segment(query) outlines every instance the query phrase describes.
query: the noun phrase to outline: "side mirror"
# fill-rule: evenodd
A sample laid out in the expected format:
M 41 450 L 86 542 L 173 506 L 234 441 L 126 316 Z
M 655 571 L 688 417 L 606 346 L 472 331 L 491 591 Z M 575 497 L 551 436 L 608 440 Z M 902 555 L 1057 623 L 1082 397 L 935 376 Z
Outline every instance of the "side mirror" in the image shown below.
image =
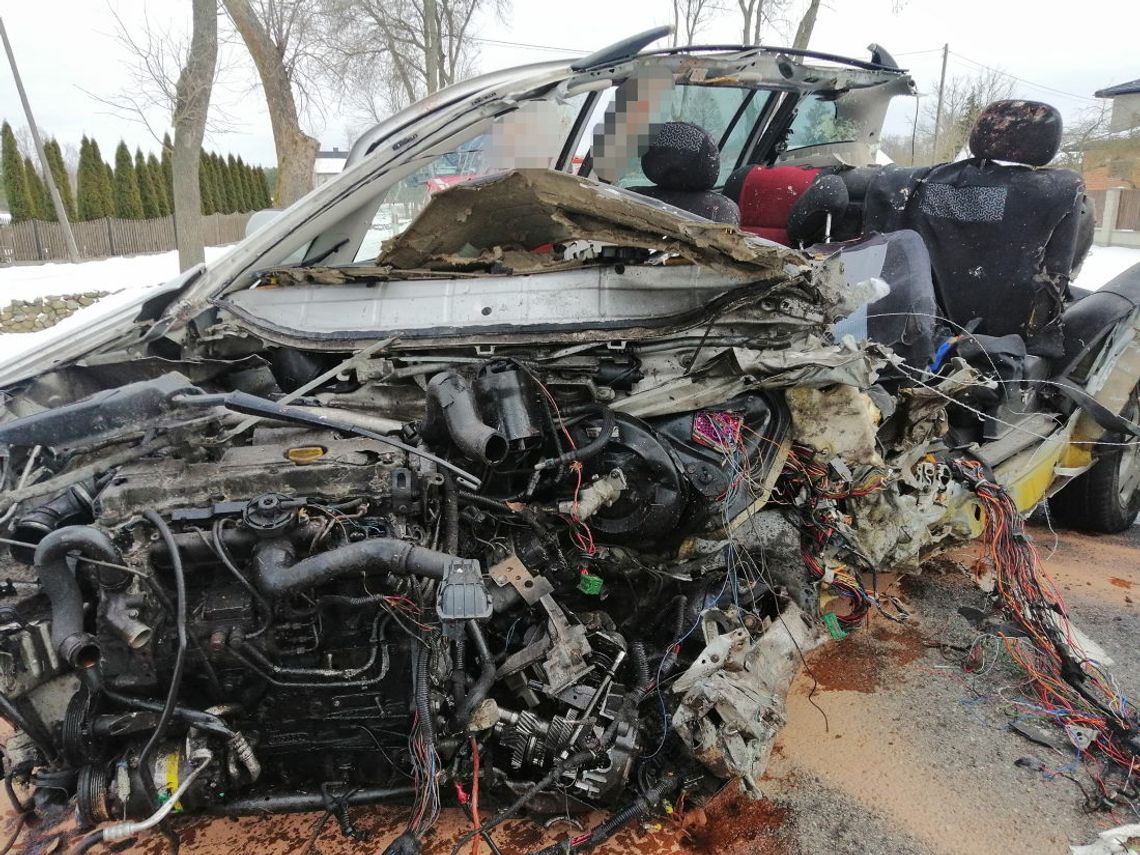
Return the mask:
M 282 213 L 282 209 L 265 209 L 257 211 L 252 214 L 247 222 L 245 229 L 245 237 L 247 238 L 273 221 Z

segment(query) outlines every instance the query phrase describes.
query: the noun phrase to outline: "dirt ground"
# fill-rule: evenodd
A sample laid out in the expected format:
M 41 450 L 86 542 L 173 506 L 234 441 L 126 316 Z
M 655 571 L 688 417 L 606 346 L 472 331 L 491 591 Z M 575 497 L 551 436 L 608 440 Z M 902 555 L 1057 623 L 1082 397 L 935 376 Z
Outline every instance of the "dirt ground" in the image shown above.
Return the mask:
M 1054 770 L 1068 767 L 1073 758 L 1029 742 L 1009 729 L 1018 675 L 996 656 L 982 662 L 981 673 L 964 674 L 955 647 L 968 646 L 978 633 L 956 610 L 962 606 L 984 607 L 985 599 L 966 575 L 976 555 L 968 551 L 933 562 L 924 575 L 903 579 L 895 588 L 914 616 L 905 626 L 875 617 L 866 629 L 812 652 L 789 694 L 787 716 L 765 782 L 767 800 L 748 802 L 733 785 L 703 805 L 687 805 L 682 816 L 622 832 L 599 855 L 694 853 L 773 855 L 914 853 L 918 855 L 987 855 L 991 853 L 1067 853 L 1070 843 L 1089 843 L 1099 830 L 1139 819 L 1124 813 L 1086 812 L 1081 791 L 1073 781 L 1014 765 L 1019 758 L 1035 757 Z M 1034 528 L 1048 570 L 1065 591 L 1073 618 L 1117 662 L 1114 671 L 1126 694 L 1140 696 L 1140 526 L 1119 537 L 1093 537 Z M 258 818 L 178 820 L 183 855 L 218 855 L 239 852 L 280 855 L 307 851 L 318 814 Z M 369 837 L 360 843 L 341 836 L 335 822 L 326 823 L 310 851 L 324 855 L 376 855 L 403 828 L 404 811 L 399 807 L 354 808 L 354 824 Z M 546 831 L 522 821 L 505 824 L 494 836 L 504 855 L 529 852 L 573 832 L 562 825 Z M 59 826 L 46 821 L 22 835 L 12 852 L 63 852 Z M 456 836 L 470 826 L 459 811 L 448 811 L 427 842 L 427 855 L 447 855 Z M 156 834 L 123 851 L 156 855 L 168 851 L 168 844 Z M 1092 780 L 1080 769 L 1068 769 L 1087 790 Z M 10 816 L 0 829 L 0 847 L 14 824 Z

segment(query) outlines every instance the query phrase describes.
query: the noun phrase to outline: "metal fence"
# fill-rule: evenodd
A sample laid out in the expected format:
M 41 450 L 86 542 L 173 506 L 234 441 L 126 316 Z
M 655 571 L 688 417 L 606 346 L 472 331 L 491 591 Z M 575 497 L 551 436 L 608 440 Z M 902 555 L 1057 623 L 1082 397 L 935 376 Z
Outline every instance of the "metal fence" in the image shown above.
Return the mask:
M 168 251 L 176 248 L 175 230 L 172 216 L 150 220 L 121 220 L 109 218 L 73 223 L 72 228 L 80 256 L 89 259 Z M 66 243 L 59 223 L 34 220 L 0 226 L 0 263 L 67 261 Z M 203 217 L 203 236 L 206 245 L 215 246 L 237 242 L 245 236 L 245 229 L 251 212 L 228 214 L 211 214 Z

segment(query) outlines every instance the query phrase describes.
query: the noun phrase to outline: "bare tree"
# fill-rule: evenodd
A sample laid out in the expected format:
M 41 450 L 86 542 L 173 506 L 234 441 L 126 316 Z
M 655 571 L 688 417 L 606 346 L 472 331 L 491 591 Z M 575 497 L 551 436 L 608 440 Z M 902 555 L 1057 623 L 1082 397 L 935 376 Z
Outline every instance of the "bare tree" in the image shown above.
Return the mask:
M 928 104 L 922 130 L 930 137 L 926 148 L 931 162 L 938 163 L 953 160 L 966 145 L 972 128 L 978 116 L 987 105 L 993 101 L 1012 97 L 1014 90 L 1015 80 L 996 68 L 965 76 L 953 76 L 944 89 L 942 113 L 936 150 L 933 149 L 933 127 L 935 119 L 936 104 L 932 98 Z
M 278 164 L 274 204 L 285 208 L 312 189 L 312 168 L 320 143 L 301 129 L 297 93 L 304 93 L 304 67 L 317 29 L 312 14 L 314 5 L 303 0 L 222 0 L 258 71 L 270 116 Z
M 173 114 L 174 136 L 172 157 L 174 217 L 180 271 L 204 262 L 204 244 L 202 228 L 199 166 L 217 60 L 218 42 L 217 0 L 193 0 L 193 27 L 189 50 L 175 85 Z
M 472 29 L 477 15 L 490 13 L 501 17 L 509 8 L 509 0 L 325 0 L 330 43 L 338 61 L 339 76 L 348 98 L 369 118 L 376 119 L 464 78 L 471 73 L 477 53 Z
M 807 50 L 819 12 L 820 0 L 811 0 L 798 25 L 792 47 L 799 50 Z
M 1111 109 L 1106 103 L 1083 110 L 1074 120 L 1066 122 L 1063 133 L 1061 149 L 1055 165 L 1079 170 L 1084 166 L 1085 156 L 1092 148 L 1105 148 L 1109 141 L 1123 137 L 1111 134 Z
M 684 44 L 694 44 L 696 35 L 707 24 L 709 19 L 720 9 L 714 0 L 672 0 L 674 29 L 673 38 L 673 45 Z
M 167 132 L 177 99 L 177 83 L 186 63 L 192 36 L 186 32 L 183 21 L 167 21 L 157 22 L 151 18 L 149 6 L 143 4 L 141 17 L 124 20 L 113 7 L 108 7 L 115 23 L 115 38 L 123 55 L 127 57 L 124 63 L 128 73 L 128 84 L 118 93 L 107 95 L 83 90 L 91 97 L 106 105 L 114 114 L 143 125 L 155 141 L 160 143 Z M 206 131 L 213 133 L 231 130 L 235 124 L 233 117 L 215 105 L 207 117 Z M 232 62 L 218 53 L 212 73 L 211 88 L 216 89 L 222 76 L 232 67 Z

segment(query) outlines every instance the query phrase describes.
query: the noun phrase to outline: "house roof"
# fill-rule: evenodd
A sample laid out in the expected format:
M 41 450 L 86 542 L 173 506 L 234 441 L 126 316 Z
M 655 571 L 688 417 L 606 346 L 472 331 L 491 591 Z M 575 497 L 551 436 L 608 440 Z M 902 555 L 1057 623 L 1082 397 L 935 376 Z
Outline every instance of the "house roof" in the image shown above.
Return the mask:
M 1109 87 L 1099 90 L 1094 93 L 1096 98 L 1111 98 L 1124 95 L 1140 93 L 1140 78 L 1134 80 Z

